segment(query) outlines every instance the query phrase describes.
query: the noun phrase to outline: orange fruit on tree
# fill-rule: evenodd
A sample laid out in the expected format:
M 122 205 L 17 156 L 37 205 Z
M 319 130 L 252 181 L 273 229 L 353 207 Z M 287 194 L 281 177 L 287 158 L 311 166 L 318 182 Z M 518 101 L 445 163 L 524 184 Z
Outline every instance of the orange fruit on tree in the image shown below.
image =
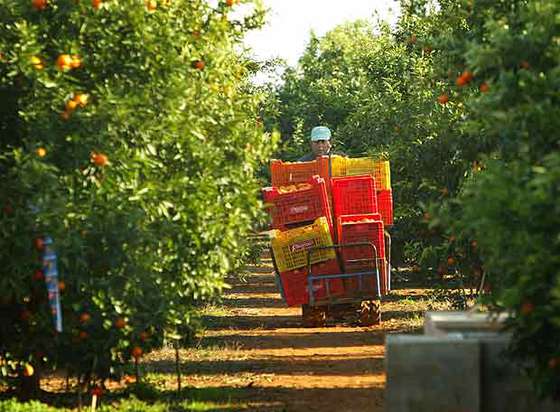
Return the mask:
M 122 318 L 120 317 L 116 319 L 114 323 L 115 328 L 119 329 L 123 329 L 126 325 L 126 321 Z
M 56 61 L 56 65 L 58 69 L 62 71 L 70 69 L 72 66 L 72 61 L 73 61 L 72 57 L 68 54 L 63 54 L 59 55 Z
M 102 1 L 103 0 L 92 0 L 92 5 L 94 9 L 99 9 L 101 7 Z
M 42 10 L 46 9 L 47 5 L 47 0 L 32 0 L 32 6 L 37 10 Z
M 82 63 L 79 55 L 73 55 L 71 56 L 72 60 L 70 66 L 72 68 L 77 68 L 81 67 Z
M 91 319 L 91 315 L 89 313 L 85 312 L 84 312 L 80 315 L 79 319 L 80 323 L 84 324 L 85 323 L 89 322 Z
M 91 161 L 97 166 L 102 167 L 106 166 L 108 163 L 108 158 L 106 155 L 99 153 L 92 153 L 91 157 Z
M 534 305 L 530 302 L 524 302 L 521 307 L 520 309 L 520 313 L 523 315 L 527 315 L 531 314 L 534 310 Z
M 438 99 L 437 98 L 439 104 L 444 105 L 448 103 L 449 101 L 449 96 L 447 94 L 443 94 L 439 96 Z
M 42 251 L 44 248 L 44 240 L 40 237 L 38 237 L 34 239 L 34 244 L 35 248 L 39 251 Z
M 156 0 L 148 0 L 146 3 L 147 10 L 151 12 L 155 11 L 157 8 L 157 4 Z
M 79 103 L 74 100 L 69 100 L 66 102 L 65 109 L 67 112 L 71 112 L 75 110 Z
M 449 256 L 447 259 L 447 263 L 450 267 L 451 266 L 455 265 L 456 261 L 454 257 L 453 256 Z
M 28 377 L 32 376 L 34 373 L 34 369 L 32 365 L 28 363 L 26 363 L 23 368 L 23 376 Z
M 65 282 L 61 280 L 61 281 L 58 282 L 58 287 L 60 292 L 63 292 L 65 290 L 66 286 Z
M 131 352 L 132 356 L 136 359 L 140 358 L 143 354 L 143 349 L 138 346 L 134 346 L 136 347 L 133 347 Z
M 202 60 L 197 60 L 192 63 L 192 64 L 195 69 L 199 70 L 203 70 L 205 67 L 205 62 Z
M 34 281 L 40 281 L 44 280 L 45 277 L 43 271 L 40 269 L 36 269 L 32 277 Z
M 38 57 L 36 56 L 32 56 L 30 60 L 35 69 L 40 70 L 42 70 L 44 67 L 43 61 Z
M 485 82 L 483 82 L 479 87 L 480 92 L 484 93 L 488 92 L 490 88 L 488 84 Z
M 30 311 L 26 309 L 25 309 L 21 311 L 19 316 L 21 320 L 25 322 L 29 321 L 32 315 Z
M 85 107 L 87 104 L 89 100 L 89 95 L 87 94 L 80 93 L 76 93 L 73 99 L 76 102 L 81 106 L 79 107 Z
M 47 153 L 46 149 L 42 147 L 39 147 L 36 151 L 37 156 L 43 158 L 41 157 L 45 157 Z
M 94 386 L 91 390 L 90 392 L 92 396 L 101 397 L 103 393 L 103 388 L 102 388 L 99 386 Z

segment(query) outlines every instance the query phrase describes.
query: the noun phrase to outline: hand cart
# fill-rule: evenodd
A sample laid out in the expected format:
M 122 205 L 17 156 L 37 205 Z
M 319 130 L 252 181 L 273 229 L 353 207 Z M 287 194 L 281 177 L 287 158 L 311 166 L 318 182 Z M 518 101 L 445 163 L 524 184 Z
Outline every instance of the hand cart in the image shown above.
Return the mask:
M 345 312 L 357 314 L 359 324 L 365 326 L 380 324 L 381 318 L 380 299 L 381 301 L 380 274 L 377 256 L 377 250 L 374 244 L 370 242 L 355 242 L 357 243 L 337 244 L 330 246 L 309 248 L 307 258 L 309 303 L 302 305 L 302 313 L 303 325 L 309 327 L 319 327 L 325 325 L 327 317 L 335 317 Z M 316 274 L 312 272 L 311 258 L 313 253 L 322 249 L 334 249 L 338 252 L 346 248 L 365 247 L 372 247 L 372 257 L 348 260 L 343 261 L 343 267 L 354 265 L 366 267 L 357 272 L 334 274 Z M 329 281 L 341 280 L 345 286 L 343 294 L 332 294 L 329 285 Z M 315 294 L 314 283 L 325 281 L 326 293 L 319 299 Z

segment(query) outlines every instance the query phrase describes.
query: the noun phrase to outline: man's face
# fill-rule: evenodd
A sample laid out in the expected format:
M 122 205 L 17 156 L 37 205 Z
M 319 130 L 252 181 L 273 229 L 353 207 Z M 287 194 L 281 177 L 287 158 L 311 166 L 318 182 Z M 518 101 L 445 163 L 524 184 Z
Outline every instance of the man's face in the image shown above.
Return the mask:
M 316 141 L 311 141 L 311 147 L 312 153 L 316 156 L 328 155 L 329 152 L 331 148 L 331 145 L 329 140 L 320 140 Z

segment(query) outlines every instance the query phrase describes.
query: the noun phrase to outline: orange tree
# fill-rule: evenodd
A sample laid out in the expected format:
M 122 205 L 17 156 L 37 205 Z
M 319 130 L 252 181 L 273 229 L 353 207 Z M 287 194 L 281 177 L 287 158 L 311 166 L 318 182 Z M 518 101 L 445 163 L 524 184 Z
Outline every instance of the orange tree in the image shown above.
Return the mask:
M 450 98 L 452 104 L 465 106 L 462 128 L 476 156 L 477 164 L 463 181 L 457 198 L 433 209 L 437 221 L 457 235 L 460 245 L 457 253 L 465 256 L 479 251 L 489 287 L 486 297 L 494 309 L 512 313 L 509 324 L 513 334 L 511 353 L 529 373 L 541 395 L 560 399 L 560 322 L 557 315 L 560 311 L 559 238 L 560 223 L 558 212 L 560 165 L 557 131 L 560 126 L 559 76 L 560 46 L 559 3 L 552 0 L 520 1 L 445 1 L 437 13 L 423 15 L 438 28 L 431 33 L 431 39 L 441 52 L 440 79 L 448 69 L 462 71 L 455 81 L 456 90 Z
M 238 2 L 221 1 L 214 7 L 203 0 L 144 1 L 0 0 L 0 268 L 0 357 L 2 377 L 9 378 L 25 374 L 24 364 L 42 367 L 64 366 L 84 382 L 119 374 L 124 362 L 162 344 L 164 337 L 178 337 L 192 328 L 193 305 L 218 293 L 224 285 L 223 275 L 237 266 L 245 248 L 242 239 L 259 212 L 253 171 L 267 155 L 271 144 L 255 118 L 261 97 L 247 87 L 247 61 L 237 50 L 244 33 L 262 22 L 262 11 L 258 3 L 247 1 L 253 12 L 236 21 L 231 12 Z M 54 333 L 41 266 L 41 237 L 51 236 L 58 256 L 64 332 Z

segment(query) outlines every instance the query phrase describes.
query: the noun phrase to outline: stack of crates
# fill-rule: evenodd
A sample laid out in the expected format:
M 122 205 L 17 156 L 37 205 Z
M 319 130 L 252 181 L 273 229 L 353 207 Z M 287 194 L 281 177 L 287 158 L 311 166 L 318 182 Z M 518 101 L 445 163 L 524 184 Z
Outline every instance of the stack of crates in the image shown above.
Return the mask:
M 381 161 L 370 158 L 348 158 L 340 156 L 333 156 L 331 163 L 331 177 L 343 177 L 363 175 L 369 175 L 373 177 L 376 183 L 376 193 L 378 210 L 386 227 L 393 226 L 393 204 L 390 173 L 390 165 L 389 161 Z
M 366 157 L 360 158 L 349 158 L 338 156 L 333 156 L 331 164 L 331 173 L 333 181 L 333 196 L 334 194 L 334 181 L 339 178 L 344 177 L 348 179 L 352 177 L 358 179 L 365 176 L 373 177 L 376 202 L 376 206 L 368 209 L 364 208 L 359 212 L 355 210 L 355 218 L 346 218 L 341 221 L 335 216 L 337 227 L 337 242 L 346 243 L 352 239 L 367 239 L 375 245 L 378 262 L 377 266 L 380 272 L 380 283 L 379 287 L 382 294 L 386 294 L 390 287 L 390 269 L 388 265 L 388 257 L 385 252 L 384 236 L 379 234 L 383 234 L 385 228 L 393 225 L 393 205 L 390 175 L 390 162 Z M 363 229 L 362 236 L 357 236 L 359 226 L 364 226 L 370 229 Z M 369 256 L 364 249 L 364 260 Z M 344 232 L 356 232 L 345 236 Z
M 289 306 L 309 303 L 310 287 L 316 300 L 341 295 L 348 296 L 369 293 L 373 290 L 385 294 L 389 289 L 390 282 L 385 250 L 384 228 L 393 224 L 392 191 L 391 193 L 389 162 L 365 158 L 354 159 L 338 156 L 324 156 L 310 162 L 283 162 L 275 159 L 271 164 L 272 187 L 263 189 L 263 198 L 272 218 L 272 251 L 279 274 L 282 293 Z M 371 273 L 379 270 L 380 282 L 378 286 L 375 276 L 368 275 L 342 280 L 317 281 L 308 286 L 307 251 L 313 246 L 333 246 L 333 242 L 340 243 L 366 242 L 373 245 L 340 248 L 338 257 L 333 248 L 314 252 L 311 261 L 313 275 L 352 273 Z
M 334 230 L 330 200 L 329 157 L 323 157 L 311 162 L 291 162 L 273 161 L 271 165 L 272 187 L 263 188 L 263 198 L 272 218 L 272 250 L 278 272 L 283 297 L 289 306 L 308 304 L 311 291 L 316 301 L 345 293 L 341 279 L 327 280 L 314 281 L 312 285 L 308 285 L 308 264 L 307 260 L 308 250 L 313 247 L 332 246 Z M 341 274 L 341 270 L 334 249 L 316 250 L 311 257 L 312 271 L 314 275 Z
M 366 243 L 362 245 L 341 247 L 340 256 L 345 273 L 371 273 L 370 275 L 346 279 L 345 283 L 346 295 L 358 295 L 364 292 L 378 292 L 385 293 L 388 281 L 386 277 L 385 243 L 384 236 L 384 224 L 378 210 L 376 191 L 376 180 L 370 175 L 359 175 L 357 176 L 337 177 L 332 179 L 332 187 L 336 226 L 337 242 L 341 244 L 358 243 Z M 371 274 L 379 271 L 381 284 L 377 285 L 376 277 Z

